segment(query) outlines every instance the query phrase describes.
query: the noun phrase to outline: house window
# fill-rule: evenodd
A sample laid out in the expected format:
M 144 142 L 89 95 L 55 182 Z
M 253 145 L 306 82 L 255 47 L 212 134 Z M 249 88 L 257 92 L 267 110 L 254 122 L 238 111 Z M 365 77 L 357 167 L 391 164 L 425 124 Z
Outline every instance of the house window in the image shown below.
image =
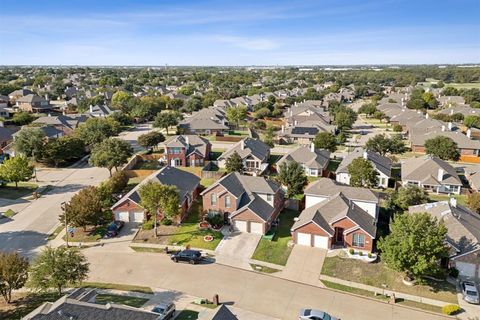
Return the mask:
M 273 195 L 269 194 L 267 194 L 267 201 L 272 201 L 273 199 Z
M 217 203 L 217 195 L 214 193 L 212 193 L 211 196 L 211 205 L 216 205 Z
M 230 208 L 231 206 L 231 200 L 230 196 L 226 195 L 228 196 L 225 196 L 225 206 L 226 208 Z
M 362 247 L 362 249 L 365 245 L 365 235 L 356 233 L 354 235 L 353 233 L 352 245 L 355 247 Z

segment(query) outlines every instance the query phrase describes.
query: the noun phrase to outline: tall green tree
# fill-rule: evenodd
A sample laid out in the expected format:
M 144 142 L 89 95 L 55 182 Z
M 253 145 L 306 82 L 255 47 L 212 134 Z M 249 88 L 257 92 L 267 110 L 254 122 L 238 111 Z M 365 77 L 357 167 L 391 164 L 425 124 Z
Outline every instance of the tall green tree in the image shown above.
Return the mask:
M 44 147 L 44 149 L 41 154 L 42 160 L 49 164 L 53 164 L 56 168 L 60 163 L 75 159 L 77 159 L 85 155 L 85 146 L 84 141 L 76 137 L 64 136 L 56 139 L 51 139 Z
M 87 278 L 89 270 L 89 265 L 84 255 L 79 250 L 70 248 L 62 247 L 56 248 L 46 247 L 34 260 L 30 268 L 30 278 L 27 285 L 37 290 L 46 291 L 52 288 L 57 290 L 60 295 L 66 285 L 73 286 L 78 284 Z
M 129 105 L 130 100 L 134 98 L 128 93 L 124 91 L 116 91 L 112 96 L 112 102 L 111 104 L 113 108 L 118 109 L 124 111 L 128 111 L 127 109 Z
M 16 152 L 24 155 L 35 160 L 38 160 L 43 150 L 45 142 L 45 135 L 43 131 L 39 128 L 22 128 L 16 135 L 14 142 L 14 147 Z
M 397 134 L 392 136 L 393 137 L 388 137 L 384 134 L 378 134 L 371 138 L 367 141 L 365 146 L 367 150 L 375 152 L 381 155 L 386 155 L 387 153 L 394 154 L 399 154 L 404 153 L 406 149 L 404 141 L 402 139 L 401 135 Z
M 16 252 L 6 253 L 0 253 L 0 293 L 4 298 L 6 303 L 11 303 L 11 294 L 13 290 L 17 290 L 22 288 L 25 284 L 28 278 L 28 270 L 29 264 L 28 259 L 21 256 Z
M 337 147 L 337 142 L 335 137 L 332 133 L 326 132 L 320 132 L 315 136 L 314 140 L 314 144 L 315 148 L 328 150 L 334 153 Z
M 443 160 L 449 160 L 456 161 L 460 158 L 460 154 L 458 150 L 458 144 L 450 138 L 445 136 L 438 136 L 431 139 L 426 140 L 424 145 L 426 153 L 432 155 L 436 156 Z
M 162 113 L 158 113 L 154 120 L 153 126 L 156 128 L 164 128 L 168 136 L 169 132 L 169 127 L 175 126 L 178 124 L 179 116 L 176 112 L 160 112 Z
M 7 181 L 14 182 L 16 187 L 18 187 L 18 182 L 23 181 L 27 181 L 33 176 L 34 168 L 29 162 L 27 158 L 23 156 L 17 156 L 12 158 L 5 160 L 2 166 L 0 166 L 0 178 Z
M 163 185 L 157 182 L 150 181 L 140 186 L 139 191 L 141 202 L 141 206 L 150 212 L 154 220 L 154 236 L 157 237 L 157 214 L 161 212 L 166 218 L 173 218 L 179 215 L 179 204 L 180 206 L 178 191 L 175 186 Z
M 465 115 L 463 124 L 469 128 L 476 127 L 474 128 L 479 128 L 480 126 L 480 118 L 479 116 L 471 115 L 467 115 L 466 117 Z
M 419 279 L 424 276 L 430 275 L 434 275 L 439 268 L 438 260 L 449 255 L 445 243 L 447 229 L 444 224 L 427 213 L 415 213 L 409 214 L 396 215 L 394 220 L 390 225 L 391 234 L 379 240 L 378 247 L 382 253 L 382 260 L 391 268 L 395 270 L 405 272 Z
M 367 187 L 371 188 L 376 186 L 378 183 L 378 174 L 374 168 L 370 161 L 367 160 L 362 157 L 360 157 L 353 160 L 348 166 L 348 172 L 350 176 L 350 185 L 356 187 Z
M 163 134 L 159 132 L 155 131 L 150 132 L 139 136 L 137 141 L 139 145 L 147 149 L 155 148 L 158 144 L 165 141 L 165 138 Z
M 304 168 L 297 162 L 292 161 L 290 162 L 284 162 L 280 164 L 277 178 L 279 182 L 283 185 L 287 187 L 287 191 L 286 195 L 288 199 L 295 195 L 303 192 L 304 187 L 308 181 L 305 172 Z
M 264 132 L 263 142 L 273 149 L 274 145 L 274 130 L 273 126 L 269 124 L 266 129 L 265 134 Z
M 237 172 L 242 173 L 244 169 L 243 161 L 239 154 L 236 151 L 228 157 L 225 162 L 225 167 L 228 173 L 235 172 Z
M 429 198 L 427 192 L 422 188 L 418 186 L 412 185 L 407 185 L 398 189 L 399 190 L 389 192 L 387 199 L 388 201 L 388 207 L 395 209 L 397 208 L 404 211 L 407 210 L 411 206 L 423 204 L 428 202 Z
M 92 166 L 104 167 L 108 169 L 111 177 L 111 171 L 114 167 L 118 172 L 118 167 L 128 162 L 128 160 L 133 153 L 133 149 L 129 143 L 123 140 L 115 138 L 111 138 L 105 140 L 97 145 L 93 148 L 89 162 Z
M 67 221 L 68 225 L 75 227 L 82 227 L 85 231 L 87 226 L 97 226 L 103 221 L 104 215 L 101 196 L 97 188 L 93 186 L 89 186 L 82 189 L 71 198 L 70 202 L 66 204 L 64 212 L 59 216 L 59 220 L 63 223 Z
M 480 214 L 480 193 L 478 192 L 470 192 L 472 193 L 468 193 L 467 197 L 466 202 L 469 208 L 473 211 L 479 214 Z
M 23 112 L 18 112 L 13 115 L 12 120 L 13 123 L 18 126 L 21 126 L 29 124 L 35 120 L 35 117 L 29 113 L 25 112 L 21 111 Z
M 101 142 L 119 133 L 121 130 L 120 124 L 114 119 L 110 117 L 105 118 L 91 118 L 77 128 L 76 128 L 74 132 L 75 136 L 79 138 L 84 141 L 85 145 L 92 146 Z
M 247 115 L 247 107 L 242 105 L 240 105 L 235 107 L 231 107 L 226 110 L 226 116 L 229 122 L 229 123 L 233 123 L 235 124 L 237 128 L 239 128 L 241 123 L 245 121 L 246 121 Z

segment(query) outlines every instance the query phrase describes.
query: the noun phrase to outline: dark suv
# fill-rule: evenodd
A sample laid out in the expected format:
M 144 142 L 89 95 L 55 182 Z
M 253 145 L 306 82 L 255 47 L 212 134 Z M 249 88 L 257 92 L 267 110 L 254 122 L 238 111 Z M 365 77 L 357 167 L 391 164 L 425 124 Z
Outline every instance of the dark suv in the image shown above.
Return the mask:
M 191 264 L 195 264 L 203 260 L 203 258 L 200 251 L 194 250 L 185 250 L 177 252 L 171 255 L 171 259 L 175 262 L 184 261 L 188 262 Z

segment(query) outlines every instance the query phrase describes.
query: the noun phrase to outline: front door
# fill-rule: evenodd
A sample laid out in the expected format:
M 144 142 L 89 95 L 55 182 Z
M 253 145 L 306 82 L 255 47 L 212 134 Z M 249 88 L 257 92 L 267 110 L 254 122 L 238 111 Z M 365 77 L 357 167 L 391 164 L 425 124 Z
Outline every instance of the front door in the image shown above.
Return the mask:
M 343 244 L 344 239 L 343 236 L 344 229 L 343 228 L 335 227 L 335 243 L 338 244 Z

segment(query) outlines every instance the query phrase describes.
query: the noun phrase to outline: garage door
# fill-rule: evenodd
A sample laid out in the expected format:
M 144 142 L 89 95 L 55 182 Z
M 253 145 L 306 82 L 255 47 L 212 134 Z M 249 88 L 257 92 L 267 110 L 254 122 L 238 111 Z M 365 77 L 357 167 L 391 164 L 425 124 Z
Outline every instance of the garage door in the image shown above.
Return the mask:
M 115 219 L 118 220 L 122 221 L 129 222 L 129 213 L 127 212 L 116 212 L 115 215 Z
M 263 234 L 263 224 L 260 223 L 250 222 L 250 232 L 256 234 Z
M 311 246 L 311 234 L 301 233 L 297 233 L 297 244 L 301 245 L 310 246 Z
M 234 220 L 234 227 L 239 231 L 243 232 L 247 232 L 247 222 L 245 221 L 238 220 Z
M 130 222 L 143 222 L 144 218 L 144 213 L 142 212 L 130 212 L 129 219 Z
M 475 275 L 475 273 L 476 265 L 472 263 L 460 262 L 456 262 L 455 265 L 459 272 L 459 275 L 463 277 L 474 277 Z
M 328 249 L 328 237 L 315 235 L 314 238 L 314 247 Z

